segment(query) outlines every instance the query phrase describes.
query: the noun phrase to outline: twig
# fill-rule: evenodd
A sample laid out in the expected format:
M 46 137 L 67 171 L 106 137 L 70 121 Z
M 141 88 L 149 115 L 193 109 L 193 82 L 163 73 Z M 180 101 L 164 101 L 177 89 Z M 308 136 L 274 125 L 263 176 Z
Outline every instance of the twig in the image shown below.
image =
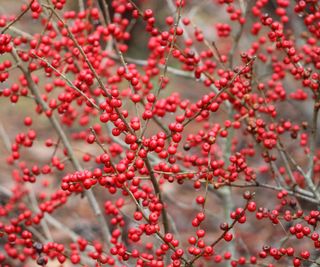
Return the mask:
M 268 189 L 280 192 L 284 190 L 290 195 L 299 197 L 300 198 L 312 203 L 319 204 L 319 201 L 315 200 L 312 195 L 308 196 L 302 194 L 295 191 L 284 189 L 283 187 L 268 185 L 270 184 L 264 184 L 256 182 L 255 184 L 241 184 L 229 183 L 221 184 L 218 186 L 226 186 L 242 188 L 259 187 Z
M 33 205 L 33 210 L 36 212 L 40 212 L 39 205 L 35 194 L 35 190 L 32 188 L 30 188 L 29 192 L 29 196 L 32 207 Z M 47 224 L 46 219 L 45 220 L 41 220 L 40 224 L 43 230 L 46 237 L 47 241 L 53 241 L 53 238 L 50 229 Z
M 22 12 L 12 21 L 8 24 L 2 29 L 1 34 L 3 34 L 15 23 L 20 20 L 23 15 L 27 12 L 28 12 L 28 11 L 35 0 L 31 0 L 31 1 L 23 12 Z
M 166 56 L 164 65 L 163 74 L 161 78 L 160 79 L 160 83 L 155 93 L 156 99 L 159 97 L 160 91 L 162 88 L 164 80 L 167 74 L 169 60 L 172 52 L 175 45 L 177 33 L 177 29 L 181 18 L 181 13 L 182 5 L 180 4 L 176 12 L 177 12 L 177 15 L 174 27 L 173 39 L 172 39 L 167 56 Z M 143 136 L 147 128 L 149 121 L 149 119 L 147 119 L 142 131 L 141 137 Z M 156 101 L 152 104 L 151 111 L 153 111 L 156 103 Z
M 181 77 L 190 79 L 194 79 L 194 75 L 191 73 L 187 71 L 185 71 L 169 66 L 167 68 L 167 72 Z M 132 63 L 141 66 L 147 66 L 148 64 L 147 60 L 138 59 L 130 58 L 132 57 L 127 57 L 125 58 L 128 63 Z M 120 58 L 114 55 L 109 55 L 109 57 L 115 60 L 119 60 L 120 62 Z M 160 64 L 158 66 L 160 69 L 164 69 L 164 66 Z
M 123 187 L 125 191 L 129 194 L 130 197 L 134 202 L 137 208 L 141 213 L 145 221 L 149 223 L 149 220 L 143 209 L 137 200 L 134 195 L 129 188 L 125 185 Z M 169 242 L 165 241 L 165 239 L 163 235 L 158 231 L 156 231 L 156 234 L 158 238 L 162 240 L 162 242 L 168 245 L 171 250 L 175 252 L 176 250 L 174 246 Z M 186 265 L 187 261 L 185 258 L 186 257 L 181 257 L 181 259 Z
M 163 206 L 161 211 L 163 220 L 164 229 L 165 233 L 168 233 L 169 231 L 169 223 L 166 209 L 165 204 L 163 200 L 162 194 L 158 183 L 155 176 L 153 169 L 148 158 L 146 157 L 145 159 L 145 163 L 150 175 L 151 181 L 156 194 L 158 196 L 159 200 L 162 205 Z
M 245 66 L 244 66 L 236 73 L 235 74 L 227 85 L 220 90 L 218 94 L 214 96 L 211 100 L 194 115 L 186 121 L 183 124 L 183 126 L 189 125 L 188 124 L 199 116 L 201 115 L 202 111 L 209 107 L 215 100 L 231 86 L 236 79 L 248 66 L 252 64 L 256 57 L 252 57 L 249 62 L 247 62 Z
M 11 150 L 11 143 L 9 137 L 4 128 L 2 123 L 0 121 L 0 135 L 4 143 L 6 149 L 9 153 Z M 31 188 L 32 189 L 28 190 L 28 195 L 34 211 L 37 212 L 39 212 L 39 207 L 38 202 L 36 198 L 34 190 Z M 53 241 L 53 239 L 49 228 L 47 224 L 46 220 L 41 220 L 40 224 L 44 232 L 47 241 Z M 10 190 L 1 189 L 2 192 L 11 197 L 11 195 L 12 195 Z
M 70 143 L 60 123 L 54 115 L 48 117 L 48 118 L 53 127 L 61 139 L 67 151 L 73 166 L 75 170 L 79 171 L 83 170 L 76 156 L 75 155 Z M 93 190 L 86 190 L 85 193 L 91 207 L 102 228 L 102 232 L 103 236 L 109 247 L 110 247 L 111 234 L 107 223 L 105 219 L 97 201 L 92 191 Z M 40 105 L 44 112 L 50 109 L 49 108 L 42 98 L 40 94 L 39 90 L 37 86 L 34 82 L 32 78 L 30 73 L 22 66 L 17 52 L 13 48 L 12 54 L 20 69 L 24 75 L 27 81 L 30 90 L 35 97 L 36 102 Z
M 313 111 L 312 125 L 310 143 L 310 144 L 309 165 L 307 174 L 306 179 L 307 184 L 310 189 L 313 193 L 319 203 L 320 201 L 320 192 L 317 190 L 313 181 L 314 171 L 314 157 L 316 149 L 317 135 L 318 128 L 317 125 L 319 110 L 319 106 L 320 94 L 318 93 L 316 98 L 315 101 Z
M 233 43 L 233 45 L 229 53 L 229 67 L 231 68 L 233 67 L 234 55 L 234 54 L 238 47 L 240 42 L 240 39 L 244 31 L 245 24 L 241 24 L 239 30 L 234 38 Z M 243 17 L 246 17 L 248 13 L 250 10 L 250 8 L 248 8 L 249 4 L 248 2 L 246 6 L 244 6 L 243 1 L 244 0 L 241 0 L 240 2 L 241 10 L 242 8 Z M 249 1 L 251 0 L 247 0 Z
M 84 12 L 85 11 L 84 0 L 78 0 L 79 7 L 79 11 L 82 12 Z
M 108 98 L 112 99 L 112 96 L 108 91 L 106 87 L 97 73 L 84 51 L 71 31 L 68 26 L 56 11 L 56 10 L 52 8 L 53 7 L 46 5 L 42 5 L 46 8 L 50 9 L 61 23 L 62 23 L 67 31 L 69 36 L 84 59 L 89 68 L 93 74 L 103 92 L 108 96 Z M 125 124 L 127 130 L 132 134 L 134 134 L 134 132 L 118 108 L 114 108 L 121 121 Z
M 213 242 L 210 245 L 212 248 L 216 246 L 224 237 L 226 233 L 227 233 L 232 229 L 233 229 L 237 222 L 238 222 L 237 218 L 235 219 L 234 219 L 230 226 L 228 226 L 226 230 L 224 230 L 222 234 Z M 203 250 L 203 252 L 194 257 L 192 260 L 187 263 L 187 266 L 193 266 L 194 262 L 198 260 L 199 258 L 203 256 L 204 252 Z M 247 201 L 246 205 L 243 210 L 242 214 L 244 214 L 246 212 L 248 203 Z
M 234 200 L 232 195 L 231 188 L 227 188 L 222 188 L 222 190 L 217 191 L 219 196 L 220 196 L 224 204 L 223 206 L 224 214 L 226 220 L 234 208 Z M 226 141 L 224 149 L 224 161 L 228 163 L 231 154 L 232 144 L 232 140 L 234 136 L 235 130 L 231 128 Z M 231 253 L 235 258 L 236 256 L 236 250 L 234 242 L 228 242 L 228 244 L 227 245 Z M 228 116 L 230 120 L 232 119 L 233 115 L 233 108 L 228 106 L 229 112 Z M 234 230 L 232 228 L 231 233 L 233 234 Z M 220 54 L 219 57 L 221 57 Z
M 17 34 L 22 36 L 28 40 L 30 41 L 34 39 L 34 37 L 30 34 L 22 30 L 17 28 L 12 25 L 11 25 L 9 29 L 7 30 L 10 31 L 11 31 Z
M 62 73 L 57 69 L 50 64 L 45 58 L 42 58 L 35 54 L 33 54 L 35 57 L 44 62 L 52 69 L 58 74 L 66 81 L 68 85 L 79 93 L 94 107 L 98 110 L 100 111 L 101 110 L 100 107 L 95 104 L 92 99 L 91 99 L 83 92 L 78 88 Z

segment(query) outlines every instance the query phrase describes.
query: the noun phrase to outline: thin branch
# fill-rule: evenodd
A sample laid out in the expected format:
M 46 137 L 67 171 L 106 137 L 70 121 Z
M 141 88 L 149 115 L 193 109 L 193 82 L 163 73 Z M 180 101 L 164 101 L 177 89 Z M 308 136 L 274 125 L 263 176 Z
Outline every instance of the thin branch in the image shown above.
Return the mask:
M 162 88 L 164 80 L 167 74 L 169 60 L 173 50 L 174 49 L 177 35 L 177 28 L 178 28 L 181 17 L 181 13 L 182 5 L 181 3 L 177 9 L 177 14 L 174 27 L 173 39 L 172 40 L 169 49 L 169 51 L 165 59 L 164 69 L 163 70 L 163 74 L 161 78 L 160 79 L 160 83 L 155 93 L 156 99 L 159 97 L 160 91 Z M 143 136 L 147 128 L 148 124 L 150 120 L 148 119 L 145 124 L 142 131 L 141 137 Z M 151 108 L 151 111 L 153 111 L 156 103 L 156 101 L 154 101 Z
M 310 144 L 309 165 L 307 174 L 306 179 L 307 184 L 310 189 L 313 193 L 319 203 L 320 201 L 320 192 L 317 190 L 313 181 L 314 173 L 314 159 L 317 143 L 317 133 L 318 129 L 317 125 L 319 112 L 319 106 L 320 94 L 318 93 L 316 98 L 315 101 L 313 111 L 312 125 L 310 143 Z
M 313 198 L 312 199 L 312 195 L 308 196 L 302 194 L 293 190 L 289 190 L 282 188 L 284 187 L 277 186 L 273 186 L 268 184 L 264 184 L 257 182 L 254 184 L 241 184 L 231 183 L 219 184 L 219 186 L 225 186 L 242 188 L 259 187 L 272 190 L 275 191 L 281 192 L 281 191 L 285 190 L 289 195 L 298 197 L 312 203 L 319 204 L 319 201 L 318 201 Z
M 32 207 L 33 205 L 33 210 L 36 212 L 40 212 L 39 205 L 35 194 L 35 190 L 32 188 L 30 188 L 29 192 L 29 196 Z M 44 234 L 46 237 L 47 241 L 53 241 L 53 238 L 49 227 L 48 226 L 46 219 L 40 221 L 40 224 L 43 230 Z
M 145 221 L 149 223 L 149 220 L 143 209 L 137 200 L 134 195 L 129 188 L 125 185 L 123 187 L 125 191 L 129 194 L 130 197 L 134 202 L 137 208 L 141 213 Z M 176 250 L 174 246 L 169 242 L 166 241 L 163 234 L 162 234 L 158 231 L 156 231 L 156 234 L 159 239 L 163 241 L 162 242 L 168 245 L 171 250 L 175 252 Z M 186 265 L 187 261 L 187 260 L 182 255 L 181 259 Z
M 233 43 L 233 45 L 229 53 L 229 67 L 231 68 L 233 67 L 234 55 L 239 45 L 240 41 L 240 39 L 244 31 L 245 24 L 241 24 L 239 30 L 234 38 Z M 246 17 L 251 9 L 249 8 L 249 4 L 248 2 L 246 6 L 244 6 L 243 1 L 240 1 L 240 6 L 242 10 L 243 16 L 244 17 Z M 249 1 L 251 0 L 247 0 Z
M 34 39 L 34 37 L 30 34 L 18 28 L 15 28 L 17 27 L 11 25 L 9 29 L 7 30 L 10 31 L 11 31 L 17 34 L 22 36 L 28 40 L 30 41 Z
M 146 156 L 145 161 L 145 163 L 150 175 L 151 181 L 156 194 L 158 196 L 159 200 L 163 207 L 162 208 L 161 212 L 163 220 L 164 229 L 165 233 L 168 233 L 169 231 L 169 224 L 168 217 L 164 201 L 163 200 L 162 194 L 157 180 L 155 176 L 155 174 L 148 158 Z
M 245 66 L 244 66 L 236 73 L 235 74 L 227 85 L 220 90 L 218 94 L 214 96 L 211 100 L 194 115 L 182 124 L 184 125 L 183 126 L 189 125 L 188 124 L 199 116 L 201 115 L 202 111 L 209 107 L 222 93 L 226 92 L 228 88 L 232 85 L 238 76 L 242 74 L 242 73 L 247 67 L 253 63 L 256 58 L 257 57 L 252 57 L 249 62 L 247 62 Z
M 228 226 L 226 230 L 224 230 L 222 234 L 214 241 L 209 245 L 213 248 L 224 238 L 225 234 L 232 230 L 237 223 L 238 222 L 237 218 L 235 219 L 234 219 L 232 223 Z M 186 265 L 190 267 L 193 266 L 194 262 L 198 260 L 198 259 L 202 257 L 205 252 L 203 250 L 201 253 L 196 256 L 190 261 Z M 245 213 L 248 207 L 248 203 L 247 201 L 246 205 L 243 210 L 242 214 L 246 214 Z
M 6 149 L 10 154 L 11 150 L 11 143 L 8 135 L 4 128 L 2 123 L 0 121 L 0 135 L 4 143 Z M 32 189 L 28 190 L 28 195 L 34 211 L 37 212 L 39 212 L 40 211 L 39 206 L 34 190 L 31 188 Z M 44 232 L 46 239 L 46 241 L 53 241 L 53 238 L 49 228 L 47 224 L 46 220 L 41 220 L 40 224 Z M 10 190 L 1 189 L 2 192 L 8 196 L 11 196 L 12 195 Z
M 101 110 L 100 107 L 95 104 L 92 99 L 91 99 L 83 92 L 78 88 L 62 73 L 57 69 L 50 64 L 47 59 L 39 57 L 38 55 L 34 54 L 33 54 L 35 57 L 44 62 L 52 69 L 58 74 L 66 81 L 68 85 L 79 93 L 94 107 L 98 110 L 100 111 Z
M 84 0 L 78 0 L 79 10 L 80 12 L 84 12 L 85 10 Z
M 107 96 L 108 98 L 112 99 L 112 95 L 109 92 L 91 63 L 84 51 L 71 31 L 68 26 L 56 11 L 55 9 L 50 6 L 46 5 L 42 5 L 46 8 L 50 9 L 61 23 L 62 23 L 67 31 L 70 38 L 73 42 L 76 47 L 79 51 L 98 83 L 100 87 Z M 134 134 L 134 131 L 133 131 L 121 112 L 120 112 L 118 108 L 114 108 L 121 121 L 125 124 L 127 130 L 132 134 Z
M 23 11 L 12 21 L 8 24 L 2 29 L 1 34 L 4 34 L 11 26 L 22 18 L 27 11 L 28 13 L 28 11 L 35 0 L 31 0 L 31 1 L 24 11 Z
M 65 133 L 60 123 L 56 117 L 53 115 L 48 118 L 53 127 L 61 139 L 67 151 L 73 166 L 76 171 L 82 171 L 83 169 L 79 162 Z M 86 190 L 85 194 L 88 199 L 90 205 L 99 223 L 102 228 L 102 232 L 103 236 L 109 247 L 110 247 L 111 234 L 107 223 L 97 201 L 92 191 L 93 190 Z M 17 52 L 13 48 L 12 54 L 20 69 L 24 75 L 27 81 L 30 90 L 35 97 L 36 102 L 40 105 L 44 112 L 50 109 L 47 104 L 42 98 L 40 92 L 37 86 L 33 80 L 30 73 L 22 66 Z

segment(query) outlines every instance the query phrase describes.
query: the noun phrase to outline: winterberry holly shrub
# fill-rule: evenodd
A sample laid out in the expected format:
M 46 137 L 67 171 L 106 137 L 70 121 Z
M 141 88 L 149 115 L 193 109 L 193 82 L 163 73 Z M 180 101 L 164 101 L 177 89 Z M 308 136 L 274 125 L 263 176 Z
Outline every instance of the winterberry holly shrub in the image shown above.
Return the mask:
M 209 1 L 183 0 L 72 0 L 48 0 L 2 1 L 0 20 L 0 94 L 1 110 L 0 263 L 2 267 L 53 266 L 135 266 L 139 267 L 252 266 L 320 266 L 320 188 L 320 158 L 318 126 L 318 115 L 320 107 L 320 5 L 317 0 L 213 0 Z

